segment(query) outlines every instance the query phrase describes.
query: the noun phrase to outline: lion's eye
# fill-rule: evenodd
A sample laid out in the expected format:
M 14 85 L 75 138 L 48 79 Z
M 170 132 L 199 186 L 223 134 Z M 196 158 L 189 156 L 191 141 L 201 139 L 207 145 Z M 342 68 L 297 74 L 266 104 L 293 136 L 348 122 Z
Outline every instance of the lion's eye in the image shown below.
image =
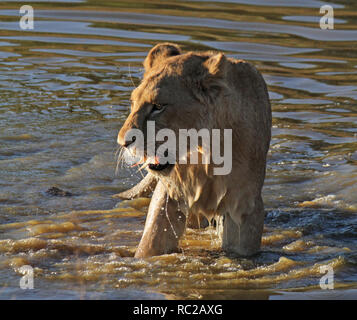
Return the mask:
M 156 104 L 152 104 L 151 114 L 152 112 L 152 114 L 156 114 L 161 112 L 165 109 L 166 105 Z

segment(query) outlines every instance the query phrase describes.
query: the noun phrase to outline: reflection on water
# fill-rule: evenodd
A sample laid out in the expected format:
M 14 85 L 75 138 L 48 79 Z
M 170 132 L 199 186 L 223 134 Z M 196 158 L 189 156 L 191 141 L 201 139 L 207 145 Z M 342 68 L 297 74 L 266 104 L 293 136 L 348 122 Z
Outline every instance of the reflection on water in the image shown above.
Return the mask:
M 0 298 L 89 298 L 133 299 L 138 298 L 288 298 L 302 291 L 311 290 L 310 296 L 323 297 L 319 288 L 320 266 L 331 265 L 335 272 L 335 297 L 356 296 L 357 270 L 357 170 L 357 103 L 356 4 L 342 1 L 329 2 L 335 9 L 335 30 L 319 30 L 319 7 L 326 2 L 309 0 L 299 1 L 149 1 L 61 1 L 37 1 L 35 5 L 35 30 L 19 30 L 19 1 L 1 2 L 0 19 Z M 268 84 L 273 110 L 273 132 L 264 197 L 267 213 L 261 254 L 249 259 L 226 256 L 219 248 L 219 242 L 212 227 L 198 231 L 189 229 L 181 241 L 182 253 L 141 260 L 132 258 L 142 232 L 149 198 L 118 203 L 110 196 L 131 186 L 141 178 L 137 172 L 125 169 L 115 175 L 116 134 L 128 113 L 130 92 L 141 80 L 143 59 L 150 47 L 161 41 L 177 42 L 186 50 L 220 50 L 233 57 L 247 59 L 259 68 Z M 35 268 L 35 290 L 29 293 L 18 289 L 20 267 L 27 264 Z M 52 196 L 45 192 L 54 185 L 74 195 L 69 197 Z

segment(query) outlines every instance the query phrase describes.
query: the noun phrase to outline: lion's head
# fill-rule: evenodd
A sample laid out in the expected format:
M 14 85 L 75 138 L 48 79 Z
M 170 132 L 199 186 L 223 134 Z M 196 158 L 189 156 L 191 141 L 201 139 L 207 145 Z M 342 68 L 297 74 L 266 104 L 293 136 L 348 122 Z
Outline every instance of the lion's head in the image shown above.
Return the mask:
M 154 46 L 144 61 L 145 73 L 141 83 L 131 94 L 131 111 L 118 136 L 118 143 L 128 149 L 132 155 L 138 154 L 138 148 L 144 148 L 138 162 L 148 164 L 148 169 L 158 174 L 166 174 L 172 170 L 174 163 L 162 163 L 161 157 L 157 158 L 148 156 L 147 147 L 148 143 L 147 128 L 149 121 L 154 122 L 156 134 L 160 129 L 170 129 L 179 138 L 179 129 L 199 129 L 227 128 L 227 108 L 219 108 L 219 105 L 228 104 L 225 98 L 230 90 L 225 81 L 228 61 L 226 57 L 220 53 L 216 54 L 211 52 L 205 53 L 195 53 L 191 52 L 183 54 L 176 44 L 165 43 Z M 138 145 L 129 133 L 134 129 L 139 129 L 144 135 L 144 146 Z M 182 156 L 176 147 L 177 152 L 174 156 L 175 160 Z M 156 149 L 165 142 L 156 142 Z M 193 150 L 187 150 L 188 153 Z

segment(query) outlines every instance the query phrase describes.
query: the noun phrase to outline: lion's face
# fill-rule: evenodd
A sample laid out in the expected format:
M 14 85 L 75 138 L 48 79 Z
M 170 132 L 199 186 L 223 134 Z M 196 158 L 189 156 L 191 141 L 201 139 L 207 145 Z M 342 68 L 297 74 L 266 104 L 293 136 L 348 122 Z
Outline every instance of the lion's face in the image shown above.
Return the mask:
M 139 155 L 138 164 L 146 164 L 149 169 L 158 173 L 170 172 L 174 163 L 161 163 L 160 158 L 150 157 L 147 150 L 150 145 L 148 137 L 148 124 L 155 123 L 155 134 L 161 129 L 170 129 L 179 138 L 179 129 L 193 129 L 212 128 L 218 125 L 214 122 L 214 116 L 217 110 L 212 110 L 224 89 L 224 65 L 226 61 L 223 55 L 194 54 L 190 53 L 182 54 L 176 45 L 166 44 L 161 44 L 154 47 L 149 53 L 144 63 L 145 71 L 143 81 L 131 94 L 131 111 L 118 135 L 118 143 L 125 148 L 132 155 Z M 139 129 L 143 134 L 145 142 L 142 146 L 129 136 L 132 129 Z M 155 145 L 156 151 L 165 141 L 160 142 L 156 141 Z

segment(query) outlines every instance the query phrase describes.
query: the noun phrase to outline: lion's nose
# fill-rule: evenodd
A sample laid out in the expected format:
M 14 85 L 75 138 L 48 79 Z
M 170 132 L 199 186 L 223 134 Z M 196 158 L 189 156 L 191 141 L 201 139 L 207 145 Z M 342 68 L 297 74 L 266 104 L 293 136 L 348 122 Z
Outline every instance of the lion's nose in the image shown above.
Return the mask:
M 130 145 L 135 142 L 136 138 L 135 135 L 132 130 L 137 130 L 138 128 L 138 118 L 139 116 L 137 112 L 134 112 L 129 115 L 119 132 L 117 140 L 118 144 L 124 147 L 128 147 Z
M 128 139 L 124 136 L 120 134 L 120 131 L 118 135 L 117 143 L 123 147 L 128 147 L 133 143 L 136 141 L 136 137 L 134 136 L 132 136 L 132 137 Z

